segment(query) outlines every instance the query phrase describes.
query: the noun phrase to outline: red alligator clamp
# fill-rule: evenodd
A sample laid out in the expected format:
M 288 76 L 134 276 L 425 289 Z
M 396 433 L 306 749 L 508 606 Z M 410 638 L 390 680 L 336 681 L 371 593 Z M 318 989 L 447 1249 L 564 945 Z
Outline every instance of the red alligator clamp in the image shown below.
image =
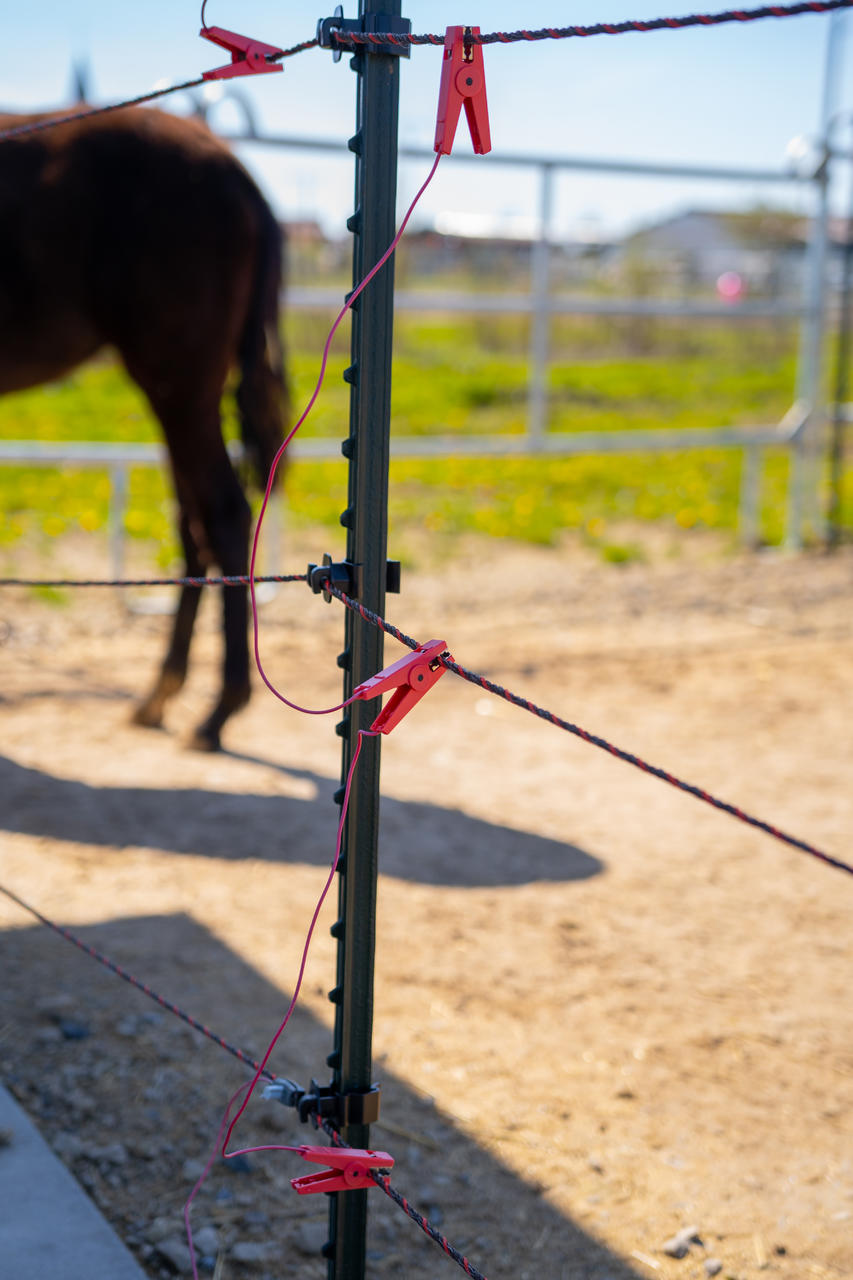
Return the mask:
M 213 26 L 201 28 L 200 36 L 231 52 L 232 59 L 230 64 L 201 73 L 204 80 L 226 79 L 238 76 L 277 72 L 283 71 L 283 64 L 267 62 L 268 56 L 283 53 L 281 49 L 225 29 Z
M 360 684 L 353 692 L 353 699 L 368 700 L 395 689 L 393 695 L 373 722 L 370 731 L 387 734 L 395 727 L 444 673 L 446 669 L 438 659 L 447 652 L 446 642 L 440 640 L 432 640 L 422 645 L 392 665 Z
M 321 1171 L 291 1180 L 292 1187 L 301 1195 L 307 1194 L 366 1189 L 376 1184 L 368 1172 L 373 1169 L 390 1169 L 395 1162 L 387 1152 L 350 1148 L 334 1148 L 315 1146 L 299 1146 L 298 1153 L 306 1160 L 331 1167 Z
M 441 154 L 450 155 L 462 105 L 464 105 L 475 154 L 485 154 L 491 150 L 491 144 L 482 47 L 470 38 L 481 33 L 479 27 L 450 26 L 446 30 L 434 149 Z

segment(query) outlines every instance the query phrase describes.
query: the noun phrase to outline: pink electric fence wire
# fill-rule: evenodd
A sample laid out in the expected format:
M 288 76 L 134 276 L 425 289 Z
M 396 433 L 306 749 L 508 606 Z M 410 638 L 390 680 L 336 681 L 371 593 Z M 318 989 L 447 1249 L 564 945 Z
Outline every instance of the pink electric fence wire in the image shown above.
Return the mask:
M 234 1129 L 245 1110 L 259 1080 L 265 1072 L 270 1056 L 289 1022 L 297 1003 L 303 981 L 310 947 L 317 921 L 334 879 L 340 858 L 344 825 L 348 810 L 352 782 L 362 748 L 364 738 L 379 736 L 375 731 L 360 730 L 348 773 L 337 833 L 335 851 L 328 876 L 315 907 L 304 944 L 295 987 L 287 1010 L 250 1082 L 239 1087 L 228 1101 L 212 1152 L 184 1207 L 184 1216 L 194 1280 L 198 1278 L 190 1221 L 190 1214 L 192 1203 L 207 1178 L 218 1153 L 225 1159 L 258 1151 L 284 1150 L 288 1151 L 299 1150 L 298 1146 L 286 1145 L 255 1146 L 229 1152 L 225 1151 Z M 240 1094 L 245 1092 L 245 1096 L 232 1120 L 230 1113 Z
M 353 777 L 365 737 L 379 736 L 371 730 L 360 730 L 348 773 L 337 833 L 335 853 L 327 879 L 319 897 L 307 932 L 294 991 L 285 1014 L 250 1082 L 238 1088 L 228 1101 L 212 1152 L 184 1207 L 184 1218 L 194 1280 L 199 1280 L 190 1221 L 190 1212 L 194 1200 L 208 1176 L 218 1151 L 225 1159 L 258 1151 L 300 1149 L 290 1145 L 272 1145 L 252 1147 L 230 1152 L 226 1150 L 236 1125 L 243 1114 L 272 1053 L 293 1014 L 301 989 L 311 942 L 320 912 L 333 882 L 339 860 Z M 255 588 L 255 567 L 261 530 L 278 465 L 287 448 L 310 414 L 319 395 L 326 373 L 332 341 L 347 311 L 395 251 L 415 208 L 435 175 L 441 156 L 439 152 L 427 177 L 411 202 L 391 243 L 373 267 L 349 295 L 331 327 L 323 348 L 319 376 L 306 406 L 273 458 L 253 538 L 248 581 L 250 591 L 255 662 L 262 680 L 271 693 L 289 708 L 305 714 L 318 715 L 330 714 L 343 708 L 353 701 L 352 697 L 333 707 L 319 710 L 302 707 L 286 697 L 276 688 L 264 669 L 260 654 L 259 625 Z M 241 1094 L 245 1094 L 232 1120 L 231 1112 Z
M 317 715 L 331 714 L 346 707 L 353 699 L 349 699 L 333 707 L 319 710 L 305 708 L 291 701 L 277 689 L 266 673 L 260 657 L 259 626 L 255 589 L 255 567 L 261 529 L 271 493 L 277 467 L 288 446 L 311 412 L 318 397 L 325 377 L 332 341 L 345 315 L 354 302 L 395 251 L 415 208 L 435 175 L 441 156 L 439 152 L 428 175 L 406 211 L 396 235 L 387 249 L 374 266 L 349 295 L 331 327 L 323 349 L 319 376 L 306 407 L 278 450 L 272 462 L 264 495 L 254 534 L 250 564 L 249 575 L 255 663 L 262 680 L 271 693 L 288 707 L 306 714 Z
M 183 1208 L 183 1215 L 192 1271 L 194 1280 L 199 1280 L 193 1236 L 190 1218 L 192 1203 L 209 1175 L 212 1166 L 219 1152 L 223 1133 L 228 1123 L 231 1109 L 239 1095 L 248 1089 L 251 1082 L 245 1082 L 232 1095 L 227 1104 L 217 1135 L 213 1148 L 198 1179 L 193 1188 Z

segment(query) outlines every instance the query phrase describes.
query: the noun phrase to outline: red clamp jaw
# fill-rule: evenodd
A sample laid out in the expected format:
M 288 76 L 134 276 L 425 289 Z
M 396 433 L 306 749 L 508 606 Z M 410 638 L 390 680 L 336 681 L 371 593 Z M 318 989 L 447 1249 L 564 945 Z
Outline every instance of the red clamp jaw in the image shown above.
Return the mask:
M 480 34 L 480 27 L 451 26 L 446 29 L 434 151 L 450 155 L 462 105 L 464 105 L 475 154 L 485 154 L 491 150 L 491 145 L 482 46 L 473 42 L 471 36 Z
M 300 1146 L 297 1151 L 305 1160 L 330 1166 L 322 1171 L 291 1180 L 292 1187 L 300 1195 L 365 1189 L 376 1185 L 369 1171 L 376 1169 L 390 1169 L 395 1162 L 387 1152 L 350 1148 L 339 1149 L 315 1146 Z
M 394 728 L 444 673 L 446 669 L 439 661 L 440 656 L 447 653 L 447 646 L 443 640 L 433 640 L 422 645 L 398 661 L 361 684 L 354 690 L 353 699 L 368 700 L 394 690 L 393 695 L 371 725 L 371 731 L 386 734 Z
M 201 73 L 204 80 L 226 79 L 238 76 L 278 72 L 284 69 L 281 63 L 272 63 L 267 61 L 267 56 L 283 52 L 279 48 L 219 27 L 202 27 L 200 36 L 231 52 L 232 58 L 231 64 Z

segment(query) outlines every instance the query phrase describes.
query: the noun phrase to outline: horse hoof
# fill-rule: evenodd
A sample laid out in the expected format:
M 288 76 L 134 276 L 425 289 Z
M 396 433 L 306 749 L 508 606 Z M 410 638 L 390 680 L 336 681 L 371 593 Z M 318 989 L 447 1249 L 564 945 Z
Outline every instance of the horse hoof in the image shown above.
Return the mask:
M 162 710 L 148 703 L 142 703 L 133 712 L 130 719 L 131 723 L 137 726 L 152 728 L 158 728 L 162 727 Z
M 190 737 L 187 744 L 190 749 L 203 752 L 212 753 L 221 750 L 221 743 L 219 734 L 201 726 Z

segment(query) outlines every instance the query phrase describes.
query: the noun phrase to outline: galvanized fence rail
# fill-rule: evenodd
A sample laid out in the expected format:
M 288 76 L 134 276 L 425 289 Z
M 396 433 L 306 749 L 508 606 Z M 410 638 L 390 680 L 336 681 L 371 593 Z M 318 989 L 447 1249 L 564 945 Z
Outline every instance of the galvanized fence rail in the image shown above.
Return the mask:
M 527 434 L 480 436 L 444 435 L 391 438 L 391 458 L 505 457 L 538 455 L 559 456 L 676 452 L 701 449 L 735 449 L 743 451 L 738 518 L 738 536 L 745 545 L 755 545 L 759 535 L 760 484 L 765 450 L 783 448 L 793 456 L 801 449 L 809 421 L 809 407 L 796 403 L 779 425 L 709 429 L 675 429 L 544 434 L 534 445 Z M 135 467 L 160 467 L 166 465 L 165 448 L 154 443 L 68 442 L 0 441 L 0 465 L 10 465 L 105 470 L 109 477 L 108 532 L 111 577 L 123 578 L 126 558 L 125 518 L 128 504 L 129 473 Z M 341 453 L 338 440 L 296 437 L 288 451 L 293 460 L 339 460 Z M 798 508 L 793 504 L 798 491 L 791 485 L 788 503 L 788 529 L 798 518 Z M 279 532 L 274 528 L 265 545 L 276 546 Z M 229 449 L 235 461 L 242 455 L 239 443 Z M 270 572 L 277 572 L 278 565 L 269 565 Z
M 657 453 L 710 448 L 739 449 L 744 453 L 737 532 L 745 544 L 758 538 L 761 465 L 765 449 L 782 447 L 790 456 L 785 543 L 794 549 L 802 544 L 804 526 L 819 534 L 822 523 L 817 496 L 819 463 L 827 417 L 822 404 L 822 372 L 827 316 L 826 266 L 829 222 L 828 194 L 832 164 L 852 158 L 829 144 L 835 118 L 833 85 L 837 76 L 831 42 L 827 54 L 822 139 L 815 164 L 805 172 L 791 168 L 749 168 L 571 155 L 535 155 L 493 152 L 488 163 L 538 174 L 537 231 L 530 243 L 529 291 L 485 293 L 455 290 L 397 290 L 394 303 L 400 310 L 498 315 L 513 314 L 531 317 L 525 431 L 512 435 L 398 437 L 392 441 L 392 457 L 435 457 Z M 734 305 L 710 301 L 572 296 L 552 291 L 555 183 L 560 174 L 571 172 L 733 182 L 773 186 L 795 185 L 812 190 L 813 212 L 802 294 L 800 300 L 746 300 Z M 800 330 L 796 401 L 780 423 L 717 429 L 563 433 L 548 431 L 551 320 L 558 315 L 679 319 L 714 319 L 733 324 L 761 319 L 798 321 Z M 129 470 L 135 466 L 159 466 L 165 455 L 156 444 L 0 441 L 0 465 L 104 467 L 110 475 L 109 535 L 113 576 L 123 576 L 124 528 Z M 243 128 L 219 133 L 230 144 L 281 148 L 352 159 L 345 141 L 260 131 L 249 99 L 238 89 L 231 88 L 221 97 L 235 103 L 243 116 Z M 320 310 L 340 306 L 340 288 L 299 286 L 288 289 L 287 306 L 297 309 Z M 296 459 L 326 459 L 340 456 L 336 441 L 299 438 L 290 449 Z M 425 147 L 402 145 L 397 153 L 402 160 L 433 161 L 435 152 Z M 192 91 L 194 112 L 210 121 L 214 104 Z M 464 153 L 446 157 L 446 163 L 464 165 L 476 162 Z
M 759 318 L 793 319 L 801 323 L 800 354 L 796 396 L 818 405 L 824 327 L 826 258 L 829 229 L 828 185 L 831 162 L 841 157 L 826 146 L 820 149 L 819 161 L 805 172 L 795 168 L 751 168 L 579 156 L 534 155 L 492 151 L 488 165 L 533 171 L 538 177 L 536 232 L 530 243 L 530 287 L 527 293 L 478 293 L 453 291 L 399 290 L 395 299 L 399 309 L 529 314 L 531 319 L 526 430 L 532 449 L 547 432 L 551 318 L 556 315 L 718 319 L 734 323 Z M 554 243 L 555 182 L 562 173 L 581 172 L 621 176 L 740 183 L 770 187 L 795 186 L 811 190 L 814 209 L 801 299 L 794 301 L 747 301 L 736 304 L 640 298 L 592 298 L 554 294 L 551 283 Z M 286 134 L 269 134 L 259 131 L 250 103 L 238 89 L 222 96 L 235 103 L 244 116 L 244 128 L 219 134 L 231 144 L 289 149 L 345 157 L 347 148 L 340 141 Z M 287 293 L 290 306 L 331 305 L 333 290 L 294 288 Z M 430 162 L 435 154 L 426 147 L 400 146 L 399 159 Z M 197 113 L 209 121 L 214 105 L 194 96 Z M 463 153 L 446 157 L 446 163 L 469 166 L 477 160 Z

